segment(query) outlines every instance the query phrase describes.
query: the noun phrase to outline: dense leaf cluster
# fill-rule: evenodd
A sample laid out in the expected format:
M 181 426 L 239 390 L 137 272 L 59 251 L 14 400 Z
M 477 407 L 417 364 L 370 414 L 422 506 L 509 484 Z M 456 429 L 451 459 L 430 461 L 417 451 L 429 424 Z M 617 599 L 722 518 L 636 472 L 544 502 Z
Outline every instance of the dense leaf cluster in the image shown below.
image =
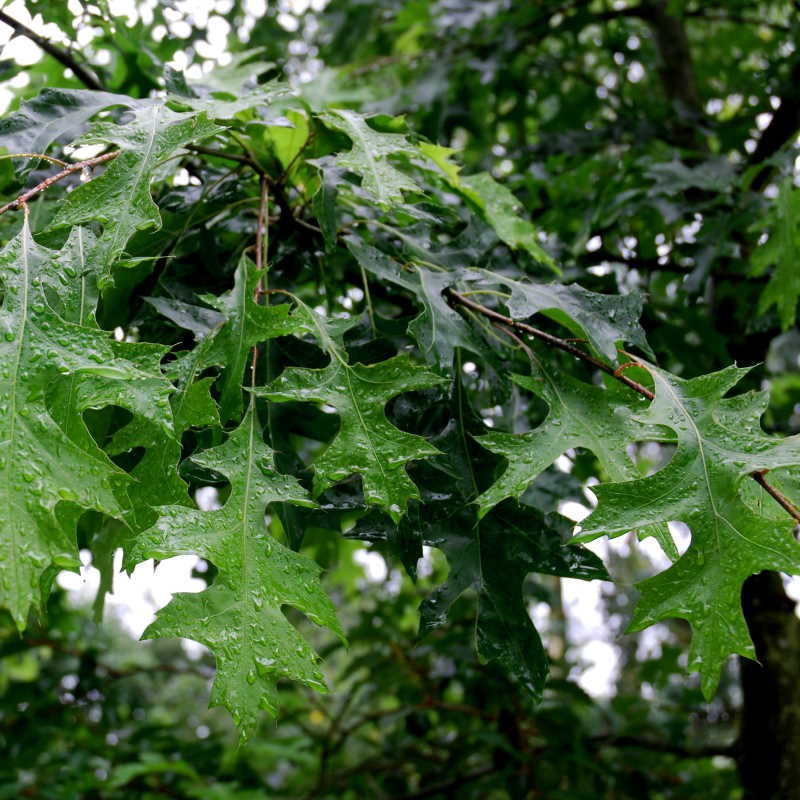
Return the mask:
M 275 680 L 286 677 L 323 689 L 316 657 L 285 615 L 290 608 L 344 636 L 312 562 L 295 551 L 309 525 L 368 539 L 376 525 L 412 570 L 424 544 L 440 548 L 451 562 L 450 578 L 423 606 L 423 629 L 445 624 L 449 607 L 468 587 L 478 591 L 477 647 L 486 660 L 498 660 L 537 698 L 547 673 L 545 654 L 522 601 L 521 582 L 529 572 L 587 579 L 608 577 L 593 555 L 564 540 L 564 529 L 525 493 L 559 456 L 577 447 L 593 451 L 609 480 L 596 487 L 600 507 L 584 524 L 583 538 L 637 531 L 657 538 L 676 564 L 644 585 L 634 626 L 682 616 L 695 628 L 691 666 L 701 671 L 706 692 L 712 694 L 728 654 L 754 655 L 738 601 L 743 579 L 763 569 L 798 572 L 800 548 L 791 535 L 793 520 L 768 495 L 763 473 L 800 464 L 799 440 L 761 433 L 764 396 L 750 393 L 724 399 L 742 373 L 731 369 L 685 381 L 620 348 L 651 352 L 637 320 L 643 302 L 637 294 L 603 295 L 551 277 L 560 271 L 510 193 L 486 173 L 463 178 L 449 151 L 418 140 L 399 119 L 315 106 L 279 82 L 221 91 L 208 84 L 172 86 L 166 97 L 146 100 L 67 90 L 48 90 L 4 121 L 2 145 L 29 155 L 18 162 L 27 178 L 31 161 L 70 146 L 97 150 L 83 162 L 84 183 L 56 182 L 17 205 L 22 226 L 2 251 L 5 507 L 17 510 L 2 521 L 2 602 L 23 630 L 31 610 L 42 610 L 57 570 L 77 563 L 77 532 L 91 520 L 90 540 L 124 548 L 128 569 L 145 558 L 195 553 L 215 567 L 214 583 L 201 594 L 177 596 L 145 635 L 182 636 L 206 643 L 218 660 L 213 702 L 228 707 L 245 735 L 255 727 L 257 707 L 275 709 Z M 542 398 L 549 411 L 528 433 L 483 432 L 476 408 L 533 402 Z M 626 448 L 647 439 L 675 445 L 669 465 L 641 478 Z M 196 511 L 188 489 L 205 483 L 228 487 L 220 511 Z M 665 524 L 675 520 L 690 526 L 694 544 L 679 557 Z
M 467 0 L 339 2 L 298 13 L 276 2 L 257 19 L 238 1 L 224 3 L 231 61 L 185 75 L 166 65 L 177 54 L 197 58 L 221 20 L 165 3 L 126 22 L 98 6 L 27 1 L 64 31 L 92 32 L 83 52 L 48 46 L 0 126 L 0 239 L 0 423 L 3 505 L 0 544 L 0 744 L 14 754 L 0 770 L 0 795 L 262 797 L 440 797 L 735 797 L 728 757 L 736 757 L 746 792 L 766 797 L 799 785 L 792 745 L 797 626 L 777 576 L 758 572 L 798 573 L 798 411 L 796 113 L 799 81 L 796 10 L 787 2 L 484 3 Z M 97 612 L 111 587 L 120 548 L 129 571 L 145 560 L 197 555 L 206 590 L 174 596 L 145 634 L 160 641 L 135 649 L 64 609 L 54 578 L 90 557 L 101 573 Z M 646 638 L 621 637 L 617 696 L 594 702 L 571 682 L 580 654 L 562 606 L 569 579 L 603 581 L 608 630 L 655 628 L 660 656 L 647 656 Z M 390 573 L 383 585 L 365 584 L 351 553 L 365 544 L 386 557 Z M 203 642 L 216 666 L 186 661 L 173 637 Z M 208 688 L 250 744 L 236 751 L 225 712 L 196 708 Z M 622 535 L 602 563 L 586 542 Z M 741 697 L 745 708 L 738 747 L 726 745 Z M 577 530 L 564 513 L 597 504 Z M 721 668 L 733 652 L 745 657 L 740 674 Z M 265 736 L 261 708 L 281 717 Z

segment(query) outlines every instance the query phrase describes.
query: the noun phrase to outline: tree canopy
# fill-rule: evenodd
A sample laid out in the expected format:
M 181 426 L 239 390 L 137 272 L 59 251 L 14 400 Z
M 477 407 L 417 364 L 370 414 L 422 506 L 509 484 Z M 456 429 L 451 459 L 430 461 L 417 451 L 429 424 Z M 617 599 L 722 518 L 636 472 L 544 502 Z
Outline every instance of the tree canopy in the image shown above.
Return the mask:
M 0 235 L 3 518 L 0 522 L 0 740 L 11 757 L 0 769 L 0 789 L 8 797 L 594 797 L 796 797 L 799 624 L 779 576 L 800 574 L 800 347 L 796 163 L 800 113 L 797 9 L 789 2 L 654 0 L 518 3 L 447 0 L 259 4 L 238 2 L 63 5 L 30 0 L 0 12 L 0 22 L 42 50 L 34 65 L 3 62 L 10 107 L 0 123 Z M 124 571 L 150 560 L 194 555 L 203 591 L 176 593 L 135 645 L 102 614 L 121 550 Z M 604 628 L 618 643 L 617 679 L 609 697 L 592 697 L 574 681 L 580 656 L 563 598 L 569 581 L 603 582 Z M 56 578 L 84 558 L 101 573 L 93 616 L 69 603 Z M 380 552 L 388 579 L 371 585 L 353 557 Z M 199 641 L 205 654 L 192 660 L 176 639 Z

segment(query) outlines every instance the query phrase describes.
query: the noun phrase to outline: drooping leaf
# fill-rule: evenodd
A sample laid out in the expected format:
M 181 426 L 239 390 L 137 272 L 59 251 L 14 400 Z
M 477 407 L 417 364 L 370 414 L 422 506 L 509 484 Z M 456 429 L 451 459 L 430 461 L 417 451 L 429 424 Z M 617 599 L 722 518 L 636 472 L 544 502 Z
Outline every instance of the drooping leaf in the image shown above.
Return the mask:
M 94 257 L 98 243 L 90 231 L 75 227 L 61 250 L 52 251 L 32 245 L 42 259 L 42 270 L 47 276 L 40 284 L 49 307 L 62 321 L 71 323 L 83 337 L 78 346 L 85 346 L 94 335 L 94 349 L 81 351 L 80 355 L 104 363 L 104 370 L 75 369 L 47 386 L 46 395 L 47 407 L 53 419 L 73 442 L 88 453 L 105 460 L 84 422 L 83 415 L 87 410 L 113 406 L 125 408 L 133 414 L 132 420 L 116 435 L 104 451 L 107 456 L 115 456 L 140 448 L 144 451 L 124 482 L 115 480 L 116 505 L 104 510 L 108 517 L 100 523 L 91 545 L 97 550 L 95 565 L 101 572 L 101 583 L 95 605 L 96 613 L 102 614 L 103 597 L 113 583 L 113 554 L 117 546 L 125 546 L 134 533 L 152 524 L 156 517 L 153 506 L 187 499 L 186 486 L 178 476 L 177 467 L 181 451 L 179 439 L 182 430 L 174 431 L 170 410 L 173 388 L 160 366 L 167 348 L 143 342 L 116 341 L 98 326 L 95 318 L 99 264 Z M 70 339 L 63 329 L 61 343 Z
M 566 547 L 561 533 L 548 526 L 541 515 L 527 507 L 510 508 L 505 506 L 495 510 L 478 523 L 468 511 L 451 509 L 449 516 L 438 519 L 427 510 L 421 522 L 425 543 L 443 550 L 451 569 L 447 580 L 421 606 L 421 629 L 429 630 L 445 624 L 449 608 L 465 591 L 472 589 L 479 595 L 476 625 L 476 644 L 479 654 L 488 661 L 497 661 L 514 676 L 535 699 L 540 698 L 548 672 L 548 663 L 540 638 L 530 618 L 522 593 L 522 580 L 530 573 L 548 574 L 587 580 L 609 578 L 598 557 L 588 551 Z
M 74 529 L 65 528 L 56 506 L 63 501 L 78 508 L 93 509 L 113 516 L 123 514 L 114 490 L 128 479 L 102 454 L 85 429 L 80 414 L 86 408 L 119 403 L 169 428 L 168 385 L 159 374 L 148 373 L 118 355 L 111 335 L 103 331 L 63 320 L 50 306 L 48 291 L 58 293 L 59 253 L 36 245 L 31 236 L 26 217 L 22 230 L 0 253 L 0 273 L 5 289 L 4 305 L 0 314 L 3 336 L 0 347 L 2 414 L 3 466 L 2 483 L 6 512 L 0 533 L 0 603 L 10 611 L 20 629 L 25 627 L 29 607 L 39 607 L 39 579 L 53 566 L 75 566 L 77 557 Z M 77 232 L 65 248 L 64 267 L 75 262 L 70 250 L 77 241 Z M 159 408 L 159 395 L 166 408 Z
M 279 501 L 308 505 L 312 503 L 296 479 L 276 472 L 272 452 L 265 444 L 252 403 L 242 422 L 223 445 L 194 456 L 193 461 L 230 480 L 231 492 L 222 509 L 206 512 L 182 506 L 163 507 L 159 521 L 136 540 L 130 561 L 194 553 L 212 562 L 219 571 L 211 586 L 199 594 L 180 593 L 157 615 L 157 619 L 144 633 L 145 638 L 182 636 L 209 646 L 218 665 L 210 704 L 228 707 L 245 739 L 257 726 L 259 708 L 277 713 L 277 679 L 289 678 L 324 692 L 325 684 L 313 650 L 284 614 L 282 606 L 290 606 L 342 636 L 332 604 L 319 584 L 320 568 L 309 559 L 288 549 L 270 535 L 264 516 L 269 503 Z
M 538 313 L 544 313 L 587 339 L 596 351 L 611 361 L 618 361 L 617 342 L 626 342 L 635 345 L 649 355 L 651 351 L 639 323 L 644 299 L 637 293 L 622 295 L 608 295 L 592 292 L 576 284 L 566 285 L 555 283 L 542 284 L 502 278 L 502 282 L 510 288 L 512 293 L 508 303 L 509 313 L 516 319 L 523 319 Z
M 421 631 L 429 631 L 445 624 L 458 597 L 471 590 L 477 594 L 477 615 L 475 625 L 475 647 L 485 660 L 499 662 L 535 699 L 540 697 L 548 669 L 547 658 L 529 614 L 523 588 L 524 577 L 532 573 L 553 574 L 588 580 L 609 578 L 599 560 L 592 553 L 567 546 L 570 527 L 565 519 L 551 514 L 548 518 L 529 506 L 504 503 L 479 521 L 473 502 L 487 465 L 486 452 L 474 447 L 469 433 L 480 429 L 480 420 L 471 409 L 462 379 L 461 353 L 457 354 L 451 398 L 447 402 L 454 413 L 449 423 L 433 440 L 442 453 L 418 465 L 415 472 L 422 491 L 422 502 L 411 502 L 407 516 L 392 522 L 374 511 L 364 516 L 347 535 L 360 539 L 385 542 L 393 554 L 400 556 L 410 575 L 416 576 L 416 562 L 422 555 L 422 544 L 440 549 L 449 561 L 449 576 L 421 606 Z
M 747 577 L 765 569 L 796 574 L 800 569 L 800 544 L 793 538 L 791 517 L 777 522 L 772 515 L 765 515 L 742 497 L 742 483 L 755 471 L 800 464 L 800 436 L 781 438 L 765 435 L 759 423 L 768 399 L 764 393 L 749 393 L 729 398 L 724 397 L 749 370 L 733 367 L 689 380 L 680 379 L 651 366 L 657 396 L 645 413 L 638 415 L 645 424 L 667 427 L 677 436 L 677 448 L 670 462 L 655 474 L 635 481 L 594 486 L 600 505 L 586 521 L 580 540 L 635 529 L 648 524 L 682 521 L 692 530 L 691 546 L 672 567 L 640 584 L 641 594 L 630 628 L 636 631 L 673 616 L 688 620 L 694 631 L 688 666 L 700 671 L 704 693 L 710 697 L 718 684 L 720 667 L 730 654 L 756 657 L 741 608 L 741 585 Z
M 197 378 L 205 363 L 205 342 L 179 358 L 168 367 L 176 386 L 176 391 L 171 400 L 175 433 L 178 438 L 187 430 L 194 427 L 220 427 L 219 407 L 211 395 L 211 389 L 216 379 L 212 377 Z
M 345 237 L 346 245 L 362 267 L 382 280 L 388 280 L 414 293 L 424 311 L 408 326 L 424 354 L 446 369 L 451 364 L 454 347 L 462 347 L 473 352 L 481 352 L 486 349 L 470 324 L 448 303 L 443 294 L 444 288 L 481 282 L 486 287 L 505 285 L 512 290 L 507 303 L 511 317 L 523 319 L 542 312 L 580 335 L 585 336 L 596 351 L 611 360 L 617 361 L 617 342 L 630 342 L 646 353 L 651 352 L 639 322 L 643 302 L 640 294 L 606 295 L 589 291 L 576 284 L 540 283 L 517 281 L 487 270 L 470 269 L 470 252 L 455 248 L 441 256 L 438 252 L 421 248 L 411 237 L 398 232 L 410 253 L 410 258 L 403 264 L 352 235 Z M 431 262 L 443 267 L 437 270 L 431 269 Z

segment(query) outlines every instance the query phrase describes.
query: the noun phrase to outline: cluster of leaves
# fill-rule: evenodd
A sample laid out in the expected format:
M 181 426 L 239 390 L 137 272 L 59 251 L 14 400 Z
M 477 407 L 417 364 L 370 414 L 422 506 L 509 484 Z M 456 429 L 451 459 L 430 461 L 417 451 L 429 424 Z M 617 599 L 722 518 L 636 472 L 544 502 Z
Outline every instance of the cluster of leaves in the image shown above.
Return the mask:
M 727 396 L 747 372 L 729 367 L 685 380 L 656 365 L 640 323 L 640 294 L 591 291 L 573 282 L 565 241 L 578 249 L 592 231 L 622 217 L 629 206 L 611 199 L 584 224 L 578 207 L 566 226 L 539 214 L 542 229 L 559 228 L 558 242 L 537 231 L 510 190 L 486 170 L 463 175 L 453 150 L 434 142 L 454 140 L 419 120 L 428 140 L 378 102 L 364 112 L 342 108 L 312 86 L 302 93 L 270 79 L 270 66 L 241 55 L 205 83 L 167 71 L 162 97 L 48 88 L 0 123 L 0 146 L 20 156 L 2 176 L 9 198 L 55 174 L 54 157 L 79 164 L 1 217 L 6 245 L 0 254 L 5 508 L 10 509 L 0 528 L 0 602 L 21 630 L 45 608 L 57 570 L 76 567 L 79 544 L 90 548 L 109 586 L 112 552 L 122 546 L 128 570 L 144 559 L 193 553 L 213 564 L 213 582 L 204 592 L 176 597 L 159 615 L 146 636 L 195 638 L 213 651 L 217 670 L 211 702 L 228 708 L 245 736 L 256 728 L 259 708 L 277 709 L 277 681 L 287 678 L 318 689 L 325 685 L 317 657 L 300 630 L 302 616 L 345 637 L 315 563 L 299 551 L 310 529 L 385 544 L 413 576 L 424 544 L 445 553 L 451 572 L 421 605 L 422 631 L 440 629 L 464 593 L 477 595 L 476 646 L 481 658 L 499 663 L 535 700 L 541 697 L 548 668 L 544 649 L 528 613 L 521 585 L 529 574 L 607 580 L 600 560 L 574 540 L 551 492 L 558 456 L 583 448 L 596 458 L 598 508 L 583 526 L 582 539 L 631 531 L 655 537 L 675 564 L 644 583 L 632 623 L 637 629 L 674 616 L 688 620 L 695 632 L 690 660 L 710 697 L 728 654 L 754 655 L 739 601 L 742 581 L 763 569 L 800 573 L 800 545 L 792 538 L 793 518 L 765 490 L 764 472 L 789 495 L 800 458 L 799 438 L 768 436 L 760 428 L 767 397 L 760 391 Z M 687 167 L 670 156 L 646 167 L 647 177 L 624 202 L 648 201 L 667 219 L 674 211 L 665 197 L 681 193 L 723 218 L 740 186 L 726 163 Z M 773 234 L 754 262 L 754 276 L 771 275 L 760 300 L 763 312 L 777 304 L 783 326 L 793 323 L 797 292 L 782 292 L 795 239 L 794 192 L 787 183 L 766 222 Z M 668 465 L 646 476 L 629 454 L 634 444 L 657 441 L 674 451 Z M 437 18 L 427 9 L 418 40 L 469 25 L 457 14 Z M 221 508 L 201 512 L 190 495 L 209 484 L 220 492 Z M 681 556 L 670 537 L 668 522 L 688 524 L 693 543 Z M 531 29 L 509 14 L 497 23 L 521 31 Z M 464 158 L 489 149 L 473 137 Z M 579 13 L 569 26 L 592 24 Z
M 258 707 L 275 709 L 275 681 L 283 676 L 322 688 L 316 657 L 283 612 L 286 605 L 343 636 L 313 563 L 287 546 L 302 541 L 309 506 L 316 526 L 340 532 L 356 517 L 358 535 L 396 541 L 412 571 L 423 542 L 446 552 L 452 576 L 423 606 L 423 628 L 441 626 L 453 601 L 470 586 L 481 595 L 476 641 L 481 654 L 506 666 L 535 697 L 541 695 L 547 662 L 522 600 L 521 581 L 530 572 L 585 578 L 607 577 L 594 555 L 563 544 L 563 532 L 533 504 L 513 505 L 560 454 L 578 446 L 592 450 L 615 483 L 599 486 L 600 507 L 587 524 L 588 535 L 614 534 L 680 519 L 693 529 L 693 546 L 671 569 L 646 584 L 635 625 L 681 615 L 695 626 L 693 665 L 702 670 L 706 690 L 713 693 L 721 663 L 731 652 L 753 655 L 737 598 L 744 578 L 762 569 L 800 571 L 790 517 L 777 524 L 769 502 L 749 489 L 748 473 L 800 464 L 798 440 L 770 438 L 758 432 L 762 395 L 722 399 L 740 375 L 730 370 L 686 382 L 648 365 L 656 398 L 650 406 L 579 377 L 559 378 L 536 358 L 532 377 L 507 384 L 504 368 L 516 355 L 453 307 L 447 291 L 500 297 L 510 319 L 544 318 L 587 338 L 586 347 L 614 364 L 618 344 L 647 345 L 636 321 L 639 298 L 595 295 L 575 285 L 542 282 L 537 273 L 555 268 L 503 189 L 486 174 L 463 180 L 443 150 L 414 142 L 398 121 L 329 108 L 318 113 L 278 84 L 266 84 L 229 95 L 198 87 L 152 101 L 65 91 L 47 92 L 4 122 L 16 152 L 39 152 L 63 141 L 117 152 L 105 170 L 58 200 L 48 191 L 35 212 L 24 206 L 21 227 L 3 250 L 6 508 L 20 510 L 3 521 L 2 601 L 22 630 L 32 609 L 41 610 L 57 570 L 77 563 L 76 525 L 84 511 L 102 514 L 104 545 L 124 545 L 128 568 L 143 559 L 193 553 L 213 563 L 217 575 L 206 592 L 175 597 L 146 635 L 183 636 L 206 643 L 217 659 L 213 703 L 229 707 L 244 735 L 255 726 Z M 493 377 L 491 391 L 499 400 L 525 388 L 543 397 L 550 410 L 540 426 L 523 435 L 494 433 L 469 441 L 480 426 L 471 411 L 477 397 L 464 384 L 463 353 Z M 142 305 L 139 341 L 117 341 L 97 324 L 98 302 L 105 320 L 132 325 L 118 315 L 148 276 L 150 307 L 195 338 L 143 342 L 153 322 Z M 190 238 L 231 241 L 227 271 L 233 287 L 219 295 L 182 273 L 192 266 Z M 669 467 L 638 481 L 625 447 L 653 437 L 678 444 Z M 307 239 L 318 236 L 324 283 L 307 275 L 296 251 L 284 257 L 286 229 Z M 182 477 L 230 486 L 220 511 L 195 511 Z M 240 173 L 214 166 L 225 159 L 248 166 L 253 179 L 239 200 L 257 205 L 250 236 L 241 237 L 242 216 L 232 215 L 234 186 L 248 186 Z M 362 270 L 369 325 L 356 313 L 336 314 L 355 268 Z M 175 186 L 174 158 L 192 162 L 192 146 L 204 161 L 200 179 Z M 337 416 L 339 428 L 327 435 L 306 408 L 310 402 Z M 514 253 L 527 280 L 486 268 Z M 507 460 L 493 483 L 483 447 Z M 306 197 L 313 202 L 319 228 L 294 213 Z M 421 309 L 404 331 L 402 302 Z M 328 308 L 309 306 L 317 287 L 327 292 Z M 406 406 L 387 415 L 388 403 L 402 394 Z M 281 213 L 270 236 L 271 197 Z M 273 403 L 291 403 L 292 414 L 277 415 Z M 312 459 L 306 441 L 325 443 Z M 386 355 L 414 343 L 415 354 Z M 388 285 L 401 287 L 403 294 L 383 296 Z M 446 194 L 459 193 L 464 201 L 448 204 Z M 278 469 L 274 447 L 290 471 Z M 152 196 L 161 192 L 164 218 Z M 347 487 L 346 498 L 324 494 Z

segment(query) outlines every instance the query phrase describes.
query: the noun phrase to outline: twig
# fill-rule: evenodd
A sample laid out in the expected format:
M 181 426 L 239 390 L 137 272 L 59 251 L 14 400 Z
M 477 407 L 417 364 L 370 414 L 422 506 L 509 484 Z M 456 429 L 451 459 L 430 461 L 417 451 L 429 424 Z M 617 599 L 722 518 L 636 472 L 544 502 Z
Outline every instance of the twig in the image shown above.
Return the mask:
M 464 785 L 471 782 L 477 781 L 498 771 L 493 765 L 489 765 L 470 773 L 464 773 L 453 778 L 434 783 L 429 785 L 424 788 L 410 794 L 403 795 L 400 800 L 420 800 L 437 795 L 453 796 L 454 791 Z
M 63 167 L 69 166 L 69 163 L 55 157 L 42 153 L 20 152 L 22 153 L 11 153 L 0 156 L 0 159 L 8 159 L 21 158 L 45 160 Z
M 572 355 L 591 365 L 632 389 L 642 396 L 650 400 L 655 398 L 655 393 L 622 373 L 627 368 L 638 364 L 634 361 L 629 361 L 617 368 L 597 359 L 569 342 L 525 323 L 511 318 L 474 301 L 449 287 L 442 293 L 450 305 L 464 307 L 493 321 L 507 334 L 511 335 L 511 331 L 516 330 L 531 336 Z M 763 469 L 748 473 L 756 482 L 800 525 L 800 510 L 782 493 L 768 482 L 764 476 L 769 470 Z M 512 336 L 517 342 L 521 343 L 517 336 Z
M 0 215 L 12 210 L 22 207 L 31 199 L 55 183 L 77 172 L 94 167 L 107 162 L 117 157 L 121 151 L 117 150 L 73 164 L 44 180 L 15 199 L 0 208 Z
M 256 266 L 259 276 L 254 292 L 253 299 L 258 304 L 261 298 L 267 294 L 264 284 L 264 239 L 268 224 L 268 209 L 269 183 L 266 175 L 262 174 L 260 180 L 260 196 L 257 220 L 256 241 L 255 247 L 256 251 Z M 258 359 L 258 345 L 254 345 L 252 349 L 251 368 L 251 383 L 255 387 L 256 379 L 256 371 Z
M 0 11 L 0 21 L 13 29 L 16 34 L 27 38 L 63 65 L 71 70 L 74 74 L 87 88 L 101 92 L 104 88 L 97 78 L 88 70 L 76 61 L 71 54 L 44 37 L 38 34 L 19 21 L 9 16 L 4 11 Z
M 679 758 L 710 758 L 716 756 L 724 756 L 733 758 L 735 754 L 735 745 L 709 745 L 692 748 L 674 744 L 664 741 L 659 741 L 630 736 L 600 735 L 589 738 L 592 744 L 600 746 L 641 749 L 673 755 Z
M 444 291 L 445 299 L 452 305 L 463 306 L 507 327 L 518 330 L 541 340 L 588 363 L 626 385 L 645 398 L 652 400 L 655 396 L 653 392 L 641 384 L 629 378 L 623 374 L 616 374 L 614 367 L 594 357 L 567 341 L 539 329 L 527 323 L 521 322 L 495 311 L 466 297 L 449 287 Z
M 259 176 L 264 177 L 265 173 L 264 169 L 253 159 L 247 155 L 218 150 L 214 148 L 198 145 L 188 145 L 186 149 L 195 153 L 212 156 L 246 165 L 253 169 Z
M 259 272 L 263 271 L 264 263 L 264 255 L 263 251 L 264 231 L 267 222 L 268 190 L 268 185 L 266 177 L 262 176 L 260 183 L 260 188 L 258 217 L 256 237 L 256 267 Z M 256 290 L 257 291 L 262 288 L 260 280 Z
M 751 472 L 750 476 L 793 517 L 798 524 L 800 524 L 800 510 L 781 492 L 775 487 L 768 483 L 764 476 L 768 472 L 767 468 Z
M 704 8 L 694 9 L 696 10 L 685 9 L 683 13 L 685 17 L 707 21 L 746 25 L 767 28 L 787 33 L 791 31 L 791 27 L 779 22 L 727 12 L 715 13 Z
M 170 663 L 158 663 L 150 665 L 136 665 L 126 669 L 117 668 L 96 660 L 95 670 L 105 672 L 109 677 L 117 679 L 135 676 L 142 673 L 155 671 L 176 674 L 187 674 L 199 676 L 207 680 L 213 676 L 213 671 L 204 670 L 200 664 L 196 667 L 190 665 L 182 666 Z M 0 652 L 4 655 L 9 655 L 21 652 L 27 647 L 32 648 L 46 647 L 59 654 L 76 658 L 80 661 L 88 657 L 94 658 L 94 648 L 80 649 L 49 638 L 35 637 L 27 639 L 20 639 L 10 647 L 4 647 Z

